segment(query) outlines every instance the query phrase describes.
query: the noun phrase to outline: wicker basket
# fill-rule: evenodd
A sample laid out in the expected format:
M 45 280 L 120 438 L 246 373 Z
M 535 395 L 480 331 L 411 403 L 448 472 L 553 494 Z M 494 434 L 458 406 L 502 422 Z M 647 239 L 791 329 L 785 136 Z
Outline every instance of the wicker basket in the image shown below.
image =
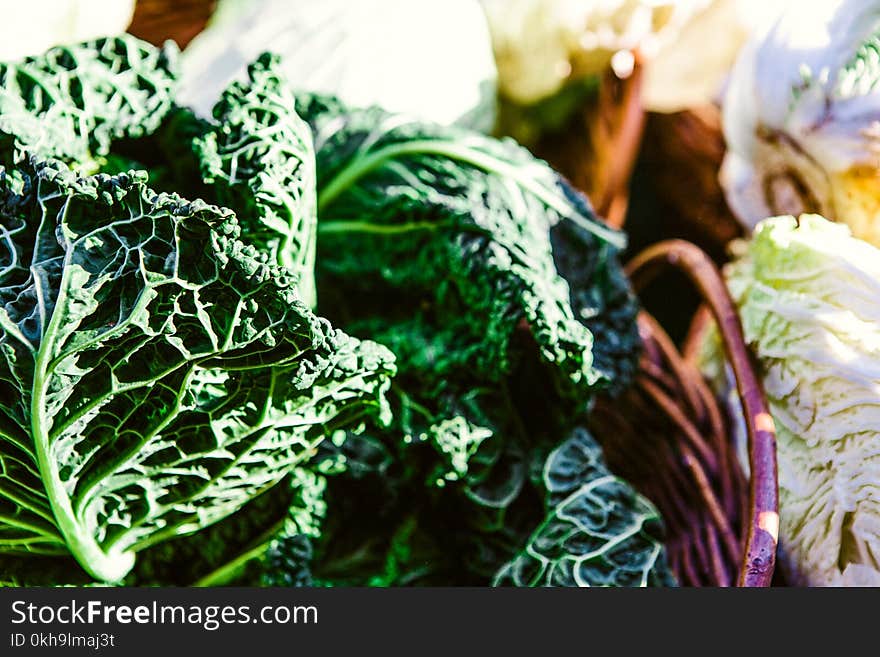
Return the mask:
M 774 573 L 778 521 L 775 437 L 766 399 L 748 355 L 735 309 L 713 260 L 697 244 L 669 239 L 651 246 L 630 261 L 626 269 L 636 289 L 641 291 L 664 266 L 680 269 L 697 289 L 704 304 L 694 315 L 691 332 L 680 351 L 652 315 L 642 311 L 638 321 L 644 349 L 636 385 L 618 399 L 600 399 L 593 414 L 593 430 L 605 449 L 610 467 L 654 502 L 666 521 L 669 561 L 680 583 L 687 586 L 769 586 Z M 637 159 L 645 151 L 662 160 L 656 175 L 673 208 L 680 210 L 686 225 L 701 227 L 694 234 L 703 247 L 713 251 L 736 234 L 714 180 L 723 147 L 711 113 L 684 113 L 670 117 L 647 117 L 640 105 L 641 66 L 638 59 L 631 75 L 623 81 L 610 73 L 603 79 L 597 101 L 581 113 L 563 134 L 537 145 L 536 151 L 593 198 L 597 210 L 612 226 L 623 226 L 627 208 L 629 180 Z M 748 431 L 751 478 L 745 478 L 732 444 L 726 410 L 708 387 L 695 364 L 696 345 L 712 317 L 717 321 L 727 357 L 732 365 Z M 156 44 L 171 38 L 182 48 L 203 29 L 214 8 L 215 0 L 138 0 L 129 32 Z M 663 180 L 675 166 L 683 177 L 701 176 L 697 192 L 712 208 L 693 211 L 693 196 L 679 194 Z
M 655 503 L 667 523 L 667 548 L 673 570 L 681 584 L 696 586 L 769 586 L 774 573 L 778 523 L 778 508 L 775 433 L 767 402 L 746 348 L 735 308 L 715 265 L 705 253 L 690 242 L 669 240 L 650 247 L 630 261 L 626 269 L 636 289 L 642 289 L 663 267 L 674 267 L 685 273 L 706 303 L 695 315 L 690 334 L 680 352 L 660 325 L 644 310 L 638 320 L 644 349 L 636 384 L 619 399 L 601 399 L 593 415 L 593 430 L 604 447 L 611 469 L 628 480 Z M 704 330 L 715 317 L 727 357 L 732 366 L 748 434 L 750 480 L 745 478 L 732 443 L 724 405 L 711 393 L 696 364 L 696 353 Z
M 593 430 L 604 447 L 611 469 L 627 479 L 656 504 L 666 522 L 668 551 L 672 568 L 681 584 L 693 586 L 770 586 L 774 576 L 778 529 L 778 495 L 775 432 L 765 395 L 746 346 L 736 310 L 712 256 L 693 242 L 668 238 L 647 247 L 627 263 L 626 270 L 636 291 L 642 291 L 665 267 L 680 270 L 698 293 L 699 302 L 680 351 L 661 325 L 645 310 L 638 319 L 644 349 L 636 384 L 619 399 L 600 399 L 593 417 Z M 603 82 L 600 97 L 611 98 L 581 118 L 588 140 L 579 156 L 586 169 L 591 159 L 605 161 L 609 152 L 626 161 L 616 164 L 618 171 L 633 172 L 637 157 L 645 159 L 665 210 L 670 210 L 681 219 L 663 224 L 662 230 L 690 235 L 718 259 L 728 241 L 739 235 L 739 229 L 726 204 L 716 176 L 725 150 L 716 109 L 708 107 L 671 115 L 645 115 L 639 103 L 640 72 L 638 65 L 629 80 L 614 80 L 610 73 Z M 697 367 L 697 354 L 705 332 L 715 319 L 727 359 L 732 367 L 748 437 L 749 479 L 743 474 L 731 436 L 729 407 L 716 398 Z M 616 213 L 627 206 L 629 179 L 611 176 L 606 178 L 610 187 L 593 192 L 599 212 L 608 212 L 613 225 L 624 226 L 624 218 Z M 678 286 L 663 288 L 662 299 L 682 292 Z M 570 167 L 572 145 L 568 147 L 559 165 Z M 553 152 L 544 155 L 555 164 Z

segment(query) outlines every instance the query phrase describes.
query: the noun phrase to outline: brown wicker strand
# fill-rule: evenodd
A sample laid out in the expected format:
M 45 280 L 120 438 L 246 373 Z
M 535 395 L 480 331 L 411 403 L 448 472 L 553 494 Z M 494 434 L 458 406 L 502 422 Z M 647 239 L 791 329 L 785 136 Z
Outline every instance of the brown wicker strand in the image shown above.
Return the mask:
M 692 385 L 688 385 L 693 377 L 690 376 L 691 371 L 679 354 L 672 341 L 656 321 L 648 313 L 640 313 L 638 320 L 640 324 L 646 325 L 648 329 L 645 333 L 650 336 L 650 342 L 657 346 L 663 357 L 663 362 L 667 364 L 684 394 L 685 399 L 693 412 L 698 412 L 702 404 Z
M 706 524 L 706 544 L 708 545 L 712 564 L 712 568 L 715 579 L 720 586 L 726 587 L 730 586 L 731 582 L 729 575 L 725 567 L 724 559 L 721 553 L 721 548 L 718 533 L 712 524 Z
M 736 560 L 740 553 L 740 546 L 728 519 L 725 515 L 717 498 L 712 489 L 709 479 L 700 463 L 686 446 L 681 446 L 685 462 L 699 489 L 709 516 L 721 533 L 722 542 L 731 559 Z
M 685 361 L 691 364 L 697 364 L 700 351 L 707 331 L 714 322 L 711 311 L 704 305 L 700 305 L 695 312 L 691 320 L 688 332 L 685 338 L 681 351 Z
M 706 402 L 707 414 L 705 420 L 708 424 L 710 429 L 710 434 L 714 439 L 715 448 L 719 457 L 719 483 L 721 490 L 721 499 L 725 501 L 725 513 L 731 517 L 736 517 L 741 511 L 741 506 L 736 502 L 743 497 L 742 493 L 747 487 L 745 476 L 730 448 L 723 418 L 716 399 L 707 385 L 701 381 L 699 392 Z
M 718 469 L 718 463 L 716 455 L 703 439 L 701 433 L 688 418 L 677 404 L 657 386 L 645 377 L 639 377 L 637 383 L 649 396 L 652 400 L 667 416 L 686 439 L 691 448 L 695 449 L 700 457 L 700 461 L 707 464 L 709 470 L 714 474 Z
M 733 514 L 730 519 L 706 511 L 716 496 L 724 493 L 718 486 L 711 490 L 701 489 L 699 483 L 711 478 L 695 476 L 691 469 L 708 470 L 694 451 L 690 451 L 690 468 L 682 453 L 682 445 L 688 442 L 663 409 L 641 385 L 636 385 L 622 398 L 614 400 L 601 399 L 594 410 L 591 425 L 604 447 L 609 465 L 613 470 L 630 481 L 657 506 L 665 521 L 667 533 L 666 543 L 670 566 L 681 583 L 692 586 L 711 585 L 720 586 L 727 585 L 736 572 L 740 552 L 740 514 Z M 727 533 L 726 557 L 721 564 L 702 545 L 694 547 L 693 543 L 705 541 L 706 532 Z M 655 351 L 653 334 L 647 333 L 644 337 L 646 352 Z M 644 356 L 641 380 L 650 376 L 647 372 L 655 365 Z M 740 508 L 740 499 L 722 501 L 723 508 Z M 663 362 L 656 364 L 669 380 L 668 366 Z M 686 405 L 672 385 L 670 394 L 674 394 L 684 410 Z M 707 427 L 701 424 L 700 428 L 705 434 Z

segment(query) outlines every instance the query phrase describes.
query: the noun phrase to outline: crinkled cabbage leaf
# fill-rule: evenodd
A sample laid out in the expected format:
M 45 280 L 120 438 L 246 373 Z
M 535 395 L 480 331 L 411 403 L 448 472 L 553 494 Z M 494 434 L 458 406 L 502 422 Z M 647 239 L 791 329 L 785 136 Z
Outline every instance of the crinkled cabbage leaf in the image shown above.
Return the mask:
M 26 58 L 18 62 L 0 63 L 0 160 L 7 167 L 22 149 L 42 157 L 53 157 L 82 168 L 94 168 L 96 159 L 108 155 L 113 140 L 142 137 L 155 131 L 172 105 L 178 70 L 177 48 L 171 41 L 160 49 L 127 34 L 79 44 L 52 48 L 43 54 Z
M 281 70 L 279 57 L 265 54 L 248 67 L 248 81 L 234 84 L 225 90 L 213 113 L 216 125 L 207 133 L 196 138 L 194 145 L 205 183 L 212 186 L 219 202 L 235 210 L 249 241 L 268 253 L 275 261 L 301 274 L 300 293 L 304 301 L 313 307 L 316 303 L 314 277 L 317 214 L 316 201 L 315 158 L 309 126 L 296 113 L 294 95 Z
M 495 579 L 495 585 L 538 586 L 651 586 L 671 585 L 673 580 L 665 562 L 662 522 L 657 510 L 628 484 L 608 471 L 599 444 L 583 429 L 577 428 L 570 437 L 551 453 L 544 467 L 543 484 L 546 491 L 547 516 L 518 555 L 501 569 Z
M 387 414 L 382 396 L 393 370 L 392 355 L 383 347 L 351 338 L 314 315 L 294 294 L 295 275 L 266 263 L 267 255 L 240 241 L 240 228 L 230 211 L 174 195 L 153 193 L 145 184 L 146 173 L 80 177 L 58 161 L 36 161 L 3 175 L 0 185 L 0 451 L 5 476 L 0 482 L 0 550 L 42 553 L 70 552 L 96 579 L 117 580 L 131 568 L 134 552 L 169 537 L 198 530 L 233 512 L 315 453 L 318 444 L 338 427 L 359 423 L 365 416 Z
M 377 108 L 353 109 L 328 96 L 298 96 L 297 111 L 312 126 L 316 151 L 319 210 L 317 272 L 320 308 L 348 332 L 386 344 L 396 356 L 399 372 L 389 396 L 393 418 L 388 430 L 370 431 L 346 441 L 332 458 L 345 464 L 346 473 L 328 479 L 328 511 L 322 537 L 315 542 L 317 580 L 351 584 L 488 583 L 498 568 L 518 552 L 543 516 L 543 485 L 536 476 L 550 451 L 564 439 L 570 423 L 587 412 L 595 391 L 623 387 L 634 373 L 639 347 L 634 320 L 637 306 L 617 259 L 624 237 L 597 221 L 587 201 L 550 168 L 516 144 L 385 112 Z M 345 520 L 358 514 L 368 504 L 373 518 L 369 529 Z

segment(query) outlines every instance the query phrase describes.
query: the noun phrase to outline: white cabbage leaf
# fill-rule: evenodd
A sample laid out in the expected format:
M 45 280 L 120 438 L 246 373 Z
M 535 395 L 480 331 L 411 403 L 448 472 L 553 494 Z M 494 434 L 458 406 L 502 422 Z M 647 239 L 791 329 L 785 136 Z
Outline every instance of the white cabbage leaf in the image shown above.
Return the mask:
M 757 358 L 777 432 L 779 473 L 781 566 L 791 583 L 811 586 L 880 585 L 880 303 L 880 250 L 852 236 L 847 226 L 813 215 L 774 217 L 758 224 L 753 236 L 725 272 L 728 286 L 737 304 L 746 340 Z M 705 372 L 717 382 L 720 378 L 719 353 L 708 339 L 703 355 Z

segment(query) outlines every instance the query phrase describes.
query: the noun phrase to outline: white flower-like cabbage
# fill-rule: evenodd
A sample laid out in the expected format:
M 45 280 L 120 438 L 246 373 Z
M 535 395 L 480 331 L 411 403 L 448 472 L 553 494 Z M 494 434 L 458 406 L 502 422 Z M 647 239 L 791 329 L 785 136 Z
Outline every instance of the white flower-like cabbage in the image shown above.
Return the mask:
M 488 19 L 498 71 L 500 92 L 511 100 L 524 105 L 537 102 L 558 92 L 568 81 L 600 73 L 607 69 L 616 53 L 639 49 L 648 56 L 666 40 L 674 38 L 677 31 L 695 12 L 709 4 L 710 0 L 482 0 Z
M 726 81 L 740 50 L 752 35 L 758 34 L 778 16 L 784 6 L 794 0 L 712 0 L 708 5 L 693 15 L 681 28 L 673 39 L 665 39 L 653 55 L 646 70 L 643 100 L 649 110 L 661 112 L 674 112 L 701 105 L 720 101 Z
M 246 66 L 266 49 L 280 54 L 285 75 L 296 89 L 334 94 L 352 106 L 379 105 L 392 112 L 406 113 L 443 124 L 457 124 L 483 131 L 491 131 L 495 118 L 496 71 L 487 22 L 477 0 L 235 0 L 221 0 L 206 30 L 199 34 L 183 52 L 182 101 L 207 116 L 223 89 L 233 79 L 244 78 Z
M 749 229 L 767 216 L 816 212 L 835 220 L 847 222 L 856 236 L 880 245 L 880 64 L 880 3 L 868 0 L 812 0 L 791 4 L 778 21 L 744 48 L 733 69 L 724 101 L 724 130 L 728 148 L 720 177 L 733 211 Z
M 50 47 L 74 43 L 100 37 L 116 35 L 125 31 L 131 21 L 136 0 L 114 0 L 110 2 L 103 0 L 26 0 L 19 2 L 3 2 L 3 19 L 0 23 L 0 61 L 10 61 L 41 53 Z
M 772 218 L 760 223 L 740 256 L 725 270 L 728 286 L 738 306 L 746 340 L 757 357 L 777 431 L 779 475 L 781 564 L 792 583 L 817 586 L 880 585 L 880 302 L 880 249 L 853 237 L 848 227 L 813 214 Z

